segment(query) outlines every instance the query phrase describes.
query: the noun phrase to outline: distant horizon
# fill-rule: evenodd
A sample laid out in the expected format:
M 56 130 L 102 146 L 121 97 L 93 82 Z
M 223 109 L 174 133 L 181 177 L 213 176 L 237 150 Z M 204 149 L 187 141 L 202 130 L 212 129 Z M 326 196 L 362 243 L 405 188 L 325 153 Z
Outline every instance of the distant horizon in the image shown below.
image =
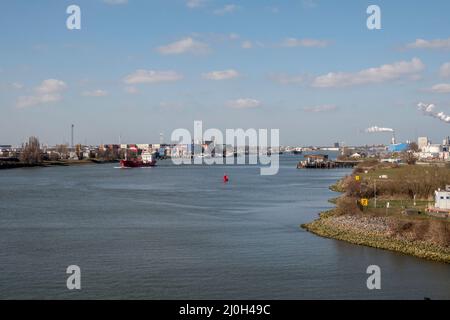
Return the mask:
M 339 142 L 335 142 L 328 144 L 286 144 L 280 144 L 280 148 L 290 147 L 295 148 L 299 147 L 304 148 L 337 148 L 334 143 L 339 143 L 339 148 L 344 147 L 370 147 L 387 146 L 392 145 L 392 142 L 388 143 L 355 144 L 347 144 Z M 123 141 L 121 142 L 104 142 L 96 144 L 92 143 L 75 142 L 74 145 L 89 146 L 114 145 L 143 145 L 147 144 L 152 145 L 175 145 L 178 143 L 165 141 L 161 143 L 162 142 L 149 142 L 143 141 L 133 142 Z M 59 145 L 66 145 L 70 147 L 71 143 L 66 141 L 66 142 L 51 144 L 40 140 L 39 137 L 34 136 L 30 136 L 25 140 L 19 144 L 4 143 L 0 143 L 0 146 L 5 146 L 20 147 L 27 142 L 30 137 L 34 137 L 38 138 L 41 146 L 52 147 Z M 413 143 L 413 142 L 417 143 L 417 139 L 415 140 L 396 141 L 395 145 L 396 144 Z M 425 136 L 423 136 L 429 139 L 428 142 L 432 144 L 442 144 L 442 141 L 435 141 Z
M 387 145 L 391 144 L 392 134 L 387 133 L 377 134 L 378 141 L 374 141 L 370 143 L 364 142 L 360 144 L 356 143 L 348 143 L 345 141 L 341 141 L 337 140 L 333 142 L 317 143 L 308 143 L 307 141 L 300 143 L 283 143 L 281 135 L 280 138 L 280 146 L 301 146 L 305 147 L 310 146 L 333 147 L 335 143 L 339 143 L 340 145 L 351 146 L 360 146 Z M 80 144 L 83 145 L 87 145 L 116 144 L 159 144 L 160 135 L 155 140 L 147 139 L 140 139 L 132 140 L 127 139 L 122 136 L 121 138 L 117 137 L 115 141 L 109 141 L 91 142 L 86 138 L 79 140 L 75 134 L 74 137 L 74 145 Z M 22 139 L 21 142 L 15 143 L 0 141 L 0 145 L 8 145 L 19 146 L 29 140 L 27 139 L 33 136 L 38 138 L 41 144 L 50 146 L 53 145 L 58 145 L 65 144 L 70 145 L 70 126 L 67 134 L 67 138 L 63 136 L 63 140 L 59 142 L 57 141 L 53 143 L 43 140 L 37 135 L 32 134 Z M 418 142 L 417 141 L 419 137 L 426 137 L 433 143 L 442 143 L 442 141 L 450 135 L 450 134 L 433 139 L 428 135 L 420 135 L 414 138 L 400 139 L 396 138 L 396 143 Z M 172 144 L 176 143 L 165 138 L 163 144 Z M 226 128 L 229 129 L 239 129 L 237 128 Z M 364 134 L 367 136 L 372 136 L 369 134 Z M 245 130 L 250 128 L 241 128 Z M 163 137 L 167 137 L 164 133 Z M 145 142 L 147 141 L 155 141 L 153 142 Z

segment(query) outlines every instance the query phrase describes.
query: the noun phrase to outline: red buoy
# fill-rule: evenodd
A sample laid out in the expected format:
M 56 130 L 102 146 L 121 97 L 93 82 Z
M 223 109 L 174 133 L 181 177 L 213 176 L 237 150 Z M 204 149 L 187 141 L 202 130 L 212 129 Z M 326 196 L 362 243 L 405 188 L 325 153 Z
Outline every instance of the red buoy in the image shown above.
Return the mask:
M 225 183 L 229 181 L 228 175 L 225 174 L 223 177 L 223 180 Z

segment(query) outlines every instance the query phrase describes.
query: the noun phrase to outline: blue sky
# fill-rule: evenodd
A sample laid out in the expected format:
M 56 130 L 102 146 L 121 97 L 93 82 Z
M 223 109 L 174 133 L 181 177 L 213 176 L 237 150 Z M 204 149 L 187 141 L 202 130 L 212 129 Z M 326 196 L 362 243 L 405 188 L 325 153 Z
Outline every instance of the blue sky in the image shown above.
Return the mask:
M 435 112 L 450 113 L 450 61 L 450 2 L 446 1 L 334 1 L 330 0 L 254 1 L 184 0 L 160 1 L 134 0 L 84 0 L 72 1 L 50 0 L 30 1 L 3 1 L 0 5 L 0 111 L 0 144 L 20 144 L 27 136 L 36 135 L 46 144 L 68 142 L 71 122 L 76 126 L 75 142 L 95 144 L 124 142 L 157 142 L 161 131 L 168 143 L 171 132 L 178 127 L 193 130 L 193 120 L 202 120 L 205 128 L 279 128 L 281 144 L 302 145 L 329 145 L 336 141 L 352 144 L 387 143 L 391 137 L 388 133 L 368 134 L 363 131 L 372 126 L 395 128 L 399 140 L 414 139 L 419 135 L 427 135 L 438 143 L 449 134 L 449 124 L 416 109 L 419 102 L 436 104 Z M 381 7 L 382 30 L 368 30 L 366 9 L 371 3 Z M 68 30 L 66 8 L 74 3 L 81 8 L 81 30 Z

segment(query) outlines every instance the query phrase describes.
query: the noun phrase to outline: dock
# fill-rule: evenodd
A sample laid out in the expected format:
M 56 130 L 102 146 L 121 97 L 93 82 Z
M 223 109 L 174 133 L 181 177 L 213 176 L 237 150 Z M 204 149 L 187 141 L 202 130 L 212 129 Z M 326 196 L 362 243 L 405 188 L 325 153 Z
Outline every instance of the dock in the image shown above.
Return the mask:
M 305 155 L 305 160 L 301 161 L 297 164 L 297 169 L 326 169 L 347 168 L 352 168 L 359 164 L 361 161 L 351 160 L 329 160 L 328 155 Z

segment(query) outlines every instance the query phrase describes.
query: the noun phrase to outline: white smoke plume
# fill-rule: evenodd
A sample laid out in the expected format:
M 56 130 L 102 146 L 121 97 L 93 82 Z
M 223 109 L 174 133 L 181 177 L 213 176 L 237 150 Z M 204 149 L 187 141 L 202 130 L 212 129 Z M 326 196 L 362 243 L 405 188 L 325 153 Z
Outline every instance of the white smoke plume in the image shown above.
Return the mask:
M 418 104 L 418 108 L 426 115 L 428 115 L 435 118 L 447 123 L 450 123 L 450 115 L 448 115 L 443 112 L 439 112 L 435 111 L 436 106 L 433 104 L 426 104 L 421 102 L 421 103 Z
M 368 133 L 372 133 L 387 132 L 394 132 L 394 129 L 389 128 L 377 127 L 379 126 L 374 126 L 365 130 L 367 134 Z

